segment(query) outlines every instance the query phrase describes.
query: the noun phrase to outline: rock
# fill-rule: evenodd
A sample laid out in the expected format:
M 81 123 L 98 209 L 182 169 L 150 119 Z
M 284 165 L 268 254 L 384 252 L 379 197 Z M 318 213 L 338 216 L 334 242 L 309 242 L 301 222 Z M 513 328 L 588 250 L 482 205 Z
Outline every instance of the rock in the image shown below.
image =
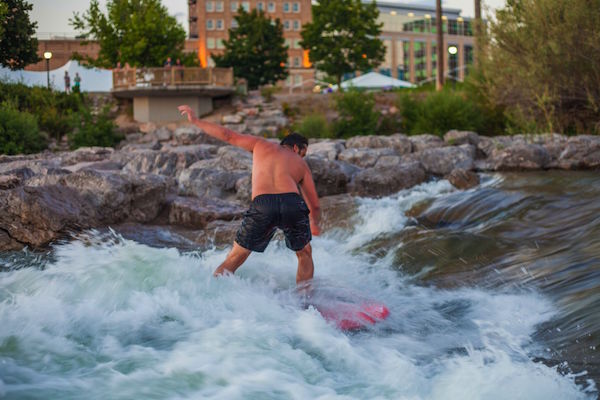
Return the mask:
M 346 148 L 381 148 L 394 149 L 399 154 L 407 154 L 412 152 L 412 144 L 406 135 L 399 134 L 395 134 L 390 136 L 377 136 L 373 135 L 369 136 L 356 136 L 351 138 L 346 141 Z
M 177 166 L 179 159 L 178 155 L 174 153 L 151 150 L 147 150 L 145 151 L 139 151 L 133 154 L 132 158 L 123 166 L 123 171 L 134 174 L 139 173 L 150 173 L 171 176 L 175 176 L 177 172 Z
M 0 190 L 4 190 L 13 188 L 19 185 L 22 179 L 16 175 L 12 174 L 7 174 L 9 175 L 0 175 Z
M 445 177 L 452 185 L 459 189 L 468 189 L 476 186 L 480 183 L 479 177 L 476 173 L 472 171 L 459 168 L 456 168 L 449 174 Z
M 178 176 L 179 188 L 179 195 L 186 196 L 204 197 L 213 198 L 235 198 L 236 194 L 236 184 L 240 178 L 251 174 L 245 171 L 227 171 L 219 169 L 203 168 L 189 168 L 182 171 Z
M 245 133 L 247 130 L 247 125 L 242 123 L 243 124 L 227 124 L 223 125 L 224 127 L 233 131 L 241 133 Z
M 316 189 L 319 196 L 326 196 L 344 193 L 347 191 L 347 184 L 350 179 L 342 169 L 342 167 L 335 161 L 315 156 L 307 156 L 305 159 L 308 165 L 311 170 Z
M 252 198 L 252 182 L 251 175 L 245 175 L 237 180 L 235 184 L 236 198 L 244 203 L 249 203 Z
M 219 220 L 232 220 L 236 218 L 241 218 L 245 210 L 243 207 L 217 199 L 185 197 L 177 197 L 168 205 L 169 223 L 182 226 L 194 228 L 200 228 L 206 226 L 208 222 Z
M 344 161 L 351 163 L 363 168 L 373 167 L 381 156 L 390 155 L 398 155 L 393 149 L 387 148 L 377 148 L 373 149 L 369 148 L 347 148 L 338 155 L 338 159 Z
M 248 107 L 250 108 L 245 108 L 240 111 L 241 114 L 247 117 L 257 116 L 259 113 L 259 109 L 256 107 Z
M 11 237 L 8 233 L 0 228 L 0 251 L 17 251 L 23 249 L 24 244 L 19 242 Z
M 163 146 L 159 141 L 153 141 L 155 142 L 139 143 L 128 143 L 121 147 L 118 152 L 117 152 L 111 156 L 111 159 L 122 156 L 127 156 L 127 153 L 143 150 L 160 150 Z
M 56 158 L 47 160 L 43 159 L 25 160 L 17 160 L 8 162 L 0 163 L 0 174 L 13 174 L 25 179 L 33 175 L 48 174 L 55 174 L 64 172 L 64 170 L 61 166 L 61 158 Z
M 470 144 L 476 147 L 479 142 L 479 136 L 477 133 L 469 131 L 464 131 L 452 130 L 447 132 L 444 136 L 444 141 L 449 144 L 455 146 L 457 145 Z
M 387 155 L 383 156 L 380 156 L 375 165 L 375 167 L 390 167 L 394 166 L 398 164 L 402 161 L 402 157 L 401 157 L 397 155 Z
M 76 172 L 80 170 L 87 169 L 95 170 L 114 171 L 120 171 L 123 167 L 122 163 L 110 160 L 104 160 L 106 161 L 92 162 L 82 162 L 72 165 L 66 167 L 65 169 L 71 172 Z
M 125 135 L 125 141 L 128 142 L 138 142 L 142 137 L 142 133 L 138 132 L 134 132 L 136 133 L 129 133 Z
M 179 145 L 202 144 L 212 144 L 221 146 L 224 145 L 224 142 L 205 134 L 201 129 L 194 125 L 186 125 L 176 129 L 173 134 L 174 139 Z
M 428 134 L 421 134 L 423 135 L 410 136 L 409 139 L 412 144 L 412 152 L 419 152 L 427 149 L 432 148 L 442 147 L 448 145 L 439 137 L 434 135 Z
M 312 156 L 312 155 L 320 157 L 325 158 L 331 161 L 336 160 L 338 156 L 345 148 L 343 141 L 322 141 L 315 143 L 309 143 L 307 150 L 307 156 Z
M 232 146 L 223 146 L 218 149 L 216 153 L 216 157 L 210 159 L 202 160 L 191 165 L 189 168 L 193 169 L 216 168 L 223 170 L 230 171 L 236 170 L 241 171 L 252 171 L 252 155 L 248 151 Z
M 347 193 L 323 197 L 319 199 L 322 214 L 321 225 L 322 230 L 325 231 L 336 228 L 349 229 L 353 228 L 353 218 L 356 214 L 358 206 L 355 198 Z
M 155 219 L 160 213 L 166 202 L 167 191 L 169 184 L 166 177 L 153 174 L 143 174 L 139 175 L 130 176 L 131 188 L 131 198 L 129 202 L 130 211 L 127 220 L 138 222 L 149 222 Z
M 68 152 L 61 155 L 62 164 L 67 166 L 72 165 L 83 162 L 94 162 L 107 160 L 111 157 L 114 152 L 114 149 L 109 147 L 82 147 L 72 152 Z
M 139 131 L 146 134 L 154 132 L 156 130 L 156 126 L 154 123 L 150 122 L 145 122 L 147 123 L 141 123 L 139 126 Z
M 234 114 L 236 115 L 226 115 L 222 117 L 222 124 L 241 124 L 243 120 L 243 116 L 239 114 Z
M 69 230 L 89 228 L 95 224 L 95 212 L 92 205 L 83 199 L 79 193 L 72 188 L 54 185 L 49 187 L 20 187 L 10 190 L 0 191 L 0 225 L 11 240 L 3 240 L 0 246 L 7 246 L 2 249 L 7 250 L 15 247 L 15 241 L 35 247 L 42 246 L 65 235 Z
M 172 137 L 172 133 L 168 128 L 163 126 L 159 128 L 154 131 L 154 134 L 158 141 L 162 142 L 171 140 Z
M 161 149 L 161 151 L 171 154 L 175 154 L 177 158 L 176 167 L 176 171 L 178 172 L 190 166 L 198 161 L 215 157 L 217 154 L 218 146 L 207 144 L 200 144 L 198 145 L 172 146 L 166 146 Z
M 158 139 L 157 135 L 155 135 L 153 131 L 152 132 L 146 133 L 143 135 L 138 139 L 138 143 L 149 143 L 153 146 L 156 146 L 156 143 L 158 143 Z
M 558 159 L 558 166 L 563 169 L 592 169 L 600 167 L 600 136 L 584 135 L 570 137 L 566 144 Z
M 359 172 L 355 175 L 353 180 L 349 185 L 350 192 L 357 195 L 371 197 L 386 196 L 426 181 L 426 173 L 422 166 L 419 162 L 407 162 L 391 167 L 386 167 L 370 168 Z
M 475 147 L 471 145 L 463 145 L 456 147 L 444 147 L 430 148 L 418 153 L 419 159 L 424 168 L 427 172 L 435 175 L 442 176 L 449 174 L 454 168 L 460 168 L 470 170 L 474 168 Z
M 543 146 L 536 144 L 514 144 L 506 148 L 494 150 L 488 160 L 491 164 L 493 169 L 499 171 L 522 170 L 534 170 L 546 168 L 550 161 L 550 156 L 548 152 Z

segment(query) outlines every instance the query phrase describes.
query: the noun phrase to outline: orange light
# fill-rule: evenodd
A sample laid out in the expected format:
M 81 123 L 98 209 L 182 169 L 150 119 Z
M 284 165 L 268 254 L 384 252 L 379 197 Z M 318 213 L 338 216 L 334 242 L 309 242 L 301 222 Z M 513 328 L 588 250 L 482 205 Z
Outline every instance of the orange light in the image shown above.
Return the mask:
M 366 59 L 367 57 L 367 55 L 363 53 L 362 56 L 363 59 Z
M 204 35 L 200 35 L 200 37 L 198 41 L 199 44 L 198 49 L 198 56 L 200 63 L 201 68 L 206 68 L 207 64 L 206 45 L 205 43 L 206 41 L 203 36 Z
M 303 67 L 305 68 L 309 68 L 313 65 L 310 62 L 309 54 L 309 50 L 303 50 Z
M 286 64 L 283 62 L 281 62 L 280 65 L 281 67 L 285 67 Z

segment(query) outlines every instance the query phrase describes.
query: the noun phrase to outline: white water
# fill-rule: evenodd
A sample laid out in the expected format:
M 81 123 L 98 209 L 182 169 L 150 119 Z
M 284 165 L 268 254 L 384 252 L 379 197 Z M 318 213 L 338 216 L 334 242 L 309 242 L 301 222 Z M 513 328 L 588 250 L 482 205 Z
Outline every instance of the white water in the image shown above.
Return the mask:
M 407 220 L 403 213 L 417 201 L 451 191 L 446 181 L 427 184 L 385 199 L 361 201 L 355 232 L 335 232 L 313 240 L 317 282 L 345 287 L 385 302 L 392 312 L 388 320 L 365 331 L 347 335 L 326 322 L 315 309 L 303 310 L 293 292 L 296 268 L 295 256 L 280 242 L 272 242 L 264 254 L 253 254 L 234 277 L 212 279 L 212 271 L 225 257 L 225 252 L 213 250 L 200 254 L 182 254 L 174 249 L 154 249 L 119 237 L 90 234 L 90 238 L 56 246 L 54 260 L 43 268 L 24 268 L 0 274 L 0 398 L 24 399 L 385 399 L 593 399 L 593 384 L 586 388 L 575 385 L 573 376 L 563 376 L 555 369 L 532 361 L 530 355 L 544 351 L 531 338 L 537 325 L 552 318 L 555 306 L 536 292 L 500 293 L 473 288 L 450 291 L 418 286 L 391 265 L 390 257 L 379 259 L 351 251 L 379 234 L 402 230 Z

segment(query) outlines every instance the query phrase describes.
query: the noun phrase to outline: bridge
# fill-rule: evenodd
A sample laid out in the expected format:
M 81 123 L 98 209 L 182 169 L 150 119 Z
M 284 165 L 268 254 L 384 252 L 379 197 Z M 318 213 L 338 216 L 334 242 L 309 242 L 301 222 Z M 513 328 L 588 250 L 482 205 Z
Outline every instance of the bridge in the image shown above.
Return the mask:
M 133 118 L 139 122 L 165 122 L 180 121 L 181 117 L 177 109 L 177 105 L 188 104 L 200 116 L 210 113 L 213 109 L 213 99 L 231 96 L 235 91 L 233 72 L 233 68 L 193 68 L 172 66 L 163 68 L 125 68 L 113 69 L 113 85 L 112 94 L 118 98 L 128 98 L 133 99 Z

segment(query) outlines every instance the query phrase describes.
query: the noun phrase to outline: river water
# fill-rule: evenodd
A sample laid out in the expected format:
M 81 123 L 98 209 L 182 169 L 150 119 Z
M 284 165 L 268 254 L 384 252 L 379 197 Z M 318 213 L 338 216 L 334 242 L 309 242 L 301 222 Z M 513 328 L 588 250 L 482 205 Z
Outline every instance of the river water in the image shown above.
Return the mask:
M 600 322 L 600 179 L 599 173 L 555 172 L 487 175 L 478 188 L 458 192 L 445 181 L 430 182 L 383 199 L 358 199 L 345 228 L 331 229 L 313 241 L 315 284 L 384 301 L 392 313 L 387 320 L 362 331 L 346 334 L 324 320 L 314 308 L 304 309 L 295 291 L 296 258 L 280 240 L 271 243 L 264 254 L 253 254 L 235 276 L 215 279 L 210 275 L 226 254 L 217 247 L 195 252 L 151 246 L 113 232 L 90 232 L 42 254 L 23 252 L 0 255 L 0 399 L 511 399 L 594 399 L 598 397 Z

